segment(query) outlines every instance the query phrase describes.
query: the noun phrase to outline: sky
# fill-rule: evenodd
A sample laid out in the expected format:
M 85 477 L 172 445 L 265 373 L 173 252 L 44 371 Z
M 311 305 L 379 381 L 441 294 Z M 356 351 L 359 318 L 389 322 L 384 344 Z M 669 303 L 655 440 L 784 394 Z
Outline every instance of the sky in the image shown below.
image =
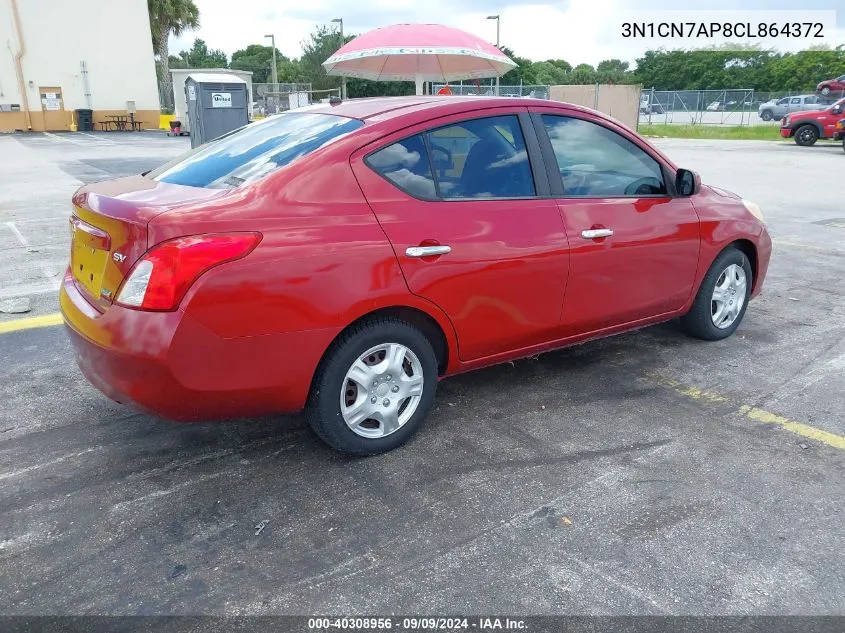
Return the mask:
M 535 60 L 564 59 L 574 66 L 580 63 L 595 65 L 603 59 L 618 58 L 632 63 L 646 50 L 661 47 L 671 48 L 707 45 L 708 41 L 698 40 L 675 44 L 666 41 L 625 39 L 621 36 L 622 22 L 628 20 L 652 22 L 667 18 L 697 19 L 708 14 L 677 14 L 679 3 L 687 10 L 737 9 L 739 3 L 744 13 L 741 21 L 756 20 L 760 15 L 748 12 L 755 10 L 840 10 L 825 28 L 826 42 L 834 46 L 845 43 L 845 0 L 545 0 L 522 2 L 510 0 L 371 0 L 366 4 L 347 0 L 194 0 L 200 10 L 200 27 L 171 40 L 171 54 L 190 47 L 195 37 L 203 38 L 210 47 L 222 49 L 228 54 L 254 43 L 270 43 L 262 36 L 271 33 L 275 34 L 277 49 L 292 59 L 301 55 L 301 43 L 318 25 L 327 24 L 334 18 L 343 18 L 345 34 L 357 34 L 382 26 L 399 23 L 441 23 L 462 29 L 494 43 L 496 38 L 496 22 L 485 18 L 489 15 L 500 14 L 500 42 L 520 56 Z M 776 46 L 781 50 L 799 50 L 807 47 L 807 40 L 780 39 Z M 779 15 L 789 20 L 805 20 L 807 16 L 792 12 Z M 674 10 L 670 13 L 655 13 L 663 10 Z

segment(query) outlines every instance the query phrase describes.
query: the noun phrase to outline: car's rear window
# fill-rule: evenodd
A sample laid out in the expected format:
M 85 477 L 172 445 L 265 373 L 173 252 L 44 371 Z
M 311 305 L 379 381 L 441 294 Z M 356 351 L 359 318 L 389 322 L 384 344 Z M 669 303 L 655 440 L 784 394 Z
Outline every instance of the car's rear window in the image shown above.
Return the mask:
M 306 113 L 284 113 L 240 128 L 193 150 L 148 173 L 148 177 L 164 182 L 197 187 L 218 188 L 232 188 L 261 178 L 320 148 L 330 142 L 361 127 L 363 121 L 328 114 Z

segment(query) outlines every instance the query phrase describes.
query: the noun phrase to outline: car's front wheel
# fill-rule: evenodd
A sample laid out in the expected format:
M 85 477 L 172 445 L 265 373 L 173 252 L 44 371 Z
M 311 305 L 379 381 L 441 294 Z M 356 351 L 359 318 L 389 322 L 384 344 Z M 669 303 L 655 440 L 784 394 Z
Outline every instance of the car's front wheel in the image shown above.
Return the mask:
M 800 127 L 796 130 L 794 135 L 796 144 L 803 146 L 811 146 L 815 144 L 819 137 L 817 129 L 812 125 L 807 124 Z
M 421 426 L 433 403 L 437 382 L 437 359 L 430 342 L 422 332 L 404 321 L 391 317 L 380 317 L 365 321 L 351 328 L 334 344 L 321 363 L 313 382 L 305 415 L 314 432 L 333 448 L 346 453 L 363 456 L 389 451 L 403 444 Z
M 718 256 L 709 269 L 702 282 L 690 311 L 681 318 L 681 326 L 689 335 L 705 340 L 714 341 L 728 337 L 736 330 L 744 316 L 750 296 L 753 282 L 751 265 L 746 255 L 736 247 L 729 247 Z
M 768 110 L 766 110 L 762 112 L 760 116 L 763 121 L 770 121 L 774 118 L 773 115 L 772 111 Z
M 830 87 L 826 86 L 821 89 L 821 93 L 823 96 L 827 96 L 829 95 L 831 91 Z

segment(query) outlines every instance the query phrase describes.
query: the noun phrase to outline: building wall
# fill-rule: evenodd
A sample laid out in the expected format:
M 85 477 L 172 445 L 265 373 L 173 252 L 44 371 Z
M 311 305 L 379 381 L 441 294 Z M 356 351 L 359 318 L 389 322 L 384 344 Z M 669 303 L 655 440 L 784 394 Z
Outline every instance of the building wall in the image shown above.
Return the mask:
M 26 93 L 29 103 L 31 128 L 36 131 L 45 129 L 70 130 L 73 109 L 85 108 L 94 110 L 94 121 L 102 121 L 107 114 L 126 114 L 128 101 L 135 101 L 136 120 L 141 120 L 143 127 L 157 128 L 159 113 L 158 91 L 146 0 L 17 0 L 25 53 L 21 60 Z M 0 131 L 27 130 L 27 123 L 13 58 L 20 45 L 13 19 L 13 0 L 0 0 L 0 106 L 18 104 L 22 112 L 9 112 L 0 107 Z M 43 112 L 41 87 L 61 88 L 63 110 Z M 84 60 L 87 66 L 88 86 L 86 90 L 81 64 Z
M 595 84 L 591 85 L 561 85 L 551 86 L 549 91 L 550 99 L 579 105 L 594 109 L 606 114 L 620 121 L 632 129 L 636 129 L 639 116 L 640 96 L 642 89 L 642 85 L 624 85 Z

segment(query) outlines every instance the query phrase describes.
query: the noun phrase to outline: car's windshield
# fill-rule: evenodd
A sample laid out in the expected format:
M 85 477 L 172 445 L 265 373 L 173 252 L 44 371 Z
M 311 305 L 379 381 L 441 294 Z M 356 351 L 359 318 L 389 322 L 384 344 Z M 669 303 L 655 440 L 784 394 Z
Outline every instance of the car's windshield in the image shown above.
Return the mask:
M 334 140 L 357 129 L 364 124 L 359 120 L 327 114 L 307 113 L 283 113 L 243 127 L 196 148 L 185 154 L 146 174 L 149 178 L 168 183 L 198 187 L 217 188 L 231 188 L 260 179 L 266 175 L 285 166 Z

